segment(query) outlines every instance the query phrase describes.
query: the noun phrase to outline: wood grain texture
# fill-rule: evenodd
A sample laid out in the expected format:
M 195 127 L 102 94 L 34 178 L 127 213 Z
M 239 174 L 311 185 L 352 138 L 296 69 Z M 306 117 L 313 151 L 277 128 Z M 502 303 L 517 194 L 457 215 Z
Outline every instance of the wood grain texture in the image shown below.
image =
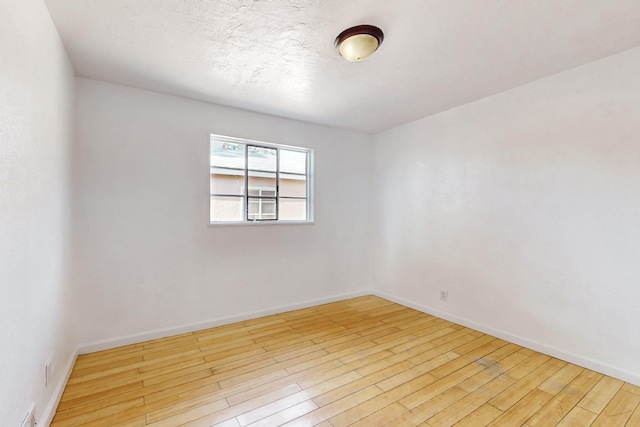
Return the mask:
M 337 426 L 556 426 L 640 426 L 640 387 L 606 376 L 373 296 L 367 296 L 79 356 L 52 423 L 52 427 L 97 426 L 223 426 L 228 427 L 297 425 Z

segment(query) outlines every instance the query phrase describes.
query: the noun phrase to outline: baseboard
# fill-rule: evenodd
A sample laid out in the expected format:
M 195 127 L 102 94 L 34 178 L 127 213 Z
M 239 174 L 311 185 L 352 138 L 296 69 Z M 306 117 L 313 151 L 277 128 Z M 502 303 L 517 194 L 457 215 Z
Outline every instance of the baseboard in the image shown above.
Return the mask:
M 47 406 L 42 413 L 42 416 L 36 424 L 41 427 L 49 427 L 52 421 L 61 398 L 69 379 L 78 354 L 77 350 L 72 353 L 64 367 L 64 371 L 65 373 L 59 380 Z
M 587 358 L 536 342 L 523 337 L 511 334 L 473 321 L 465 318 L 446 313 L 429 306 L 420 305 L 404 299 L 386 293 L 378 290 L 372 290 L 371 293 L 380 297 L 414 309 L 473 329 L 542 353 L 574 364 L 636 385 L 640 387 L 640 374 L 621 369 L 593 359 Z
M 97 342 L 80 345 L 78 349 L 78 354 L 83 354 L 95 352 L 146 341 L 201 330 L 256 318 L 315 306 L 339 301 L 371 294 L 371 290 L 363 290 L 356 292 L 341 294 L 319 299 L 309 300 L 303 302 L 262 310 L 244 313 L 233 316 L 221 318 L 216 318 L 200 322 L 155 330 Z

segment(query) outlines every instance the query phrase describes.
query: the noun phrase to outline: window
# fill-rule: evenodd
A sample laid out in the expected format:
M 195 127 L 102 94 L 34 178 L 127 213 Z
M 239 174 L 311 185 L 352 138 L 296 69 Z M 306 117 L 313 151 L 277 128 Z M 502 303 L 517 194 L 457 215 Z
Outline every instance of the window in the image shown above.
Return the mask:
M 312 150 L 298 147 L 287 146 L 251 141 L 215 135 L 210 136 L 210 223 L 215 224 L 221 223 L 266 222 L 309 222 L 313 221 L 312 200 Z

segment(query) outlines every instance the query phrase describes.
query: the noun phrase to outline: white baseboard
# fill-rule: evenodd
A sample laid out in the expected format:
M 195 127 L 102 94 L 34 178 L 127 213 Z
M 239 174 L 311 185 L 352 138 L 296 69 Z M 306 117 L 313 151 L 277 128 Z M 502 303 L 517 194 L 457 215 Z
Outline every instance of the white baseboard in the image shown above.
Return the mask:
M 378 290 L 371 290 L 372 294 L 408 307 L 473 329 L 542 353 L 574 364 L 636 385 L 640 386 L 640 374 L 621 369 L 602 362 L 571 353 L 530 340 L 526 338 L 508 333 L 473 321 L 465 318 L 446 313 L 429 306 L 420 305 L 404 299 L 386 293 Z
M 371 294 L 371 290 L 363 290 L 356 292 L 336 295 L 329 297 L 318 299 L 267 309 L 244 313 L 228 317 L 211 319 L 206 321 L 155 330 L 97 342 L 80 345 L 78 349 L 78 354 L 83 354 L 95 352 L 165 337 L 182 334 L 247 320 L 256 318 L 315 306 Z
M 64 367 L 64 374 L 59 380 L 47 406 L 43 412 L 40 421 L 37 422 L 37 425 L 43 427 L 49 427 L 52 421 L 61 398 L 72 371 L 74 365 L 78 355 L 77 349 L 71 355 L 68 359 Z

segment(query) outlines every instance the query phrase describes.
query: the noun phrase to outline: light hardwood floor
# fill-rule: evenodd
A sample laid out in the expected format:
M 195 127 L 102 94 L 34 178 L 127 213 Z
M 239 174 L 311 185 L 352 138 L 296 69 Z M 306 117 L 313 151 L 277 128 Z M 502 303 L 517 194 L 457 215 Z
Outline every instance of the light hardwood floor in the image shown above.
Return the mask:
M 373 296 L 368 296 L 80 356 L 76 363 L 51 426 L 278 426 L 282 424 L 300 426 L 485 426 L 640 426 L 640 388 L 519 346 Z

